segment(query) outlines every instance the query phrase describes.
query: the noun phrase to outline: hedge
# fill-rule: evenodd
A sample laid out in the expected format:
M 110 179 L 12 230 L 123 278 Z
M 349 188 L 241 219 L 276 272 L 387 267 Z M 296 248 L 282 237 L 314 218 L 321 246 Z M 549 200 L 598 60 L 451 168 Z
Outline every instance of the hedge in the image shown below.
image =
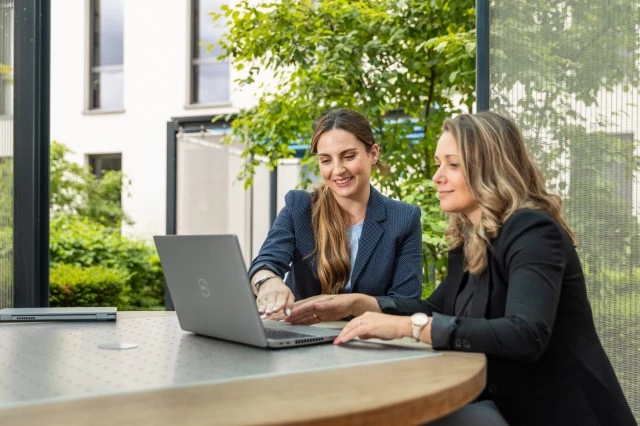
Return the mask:
M 127 304 L 126 310 L 138 310 L 161 309 L 163 304 L 164 290 L 164 277 L 159 259 L 155 247 L 148 242 L 129 238 L 121 235 L 119 231 L 89 220 L 66 216 L 52 218 L 50 229 L 50 253 L 51 269 L 60 264 L 76 265 L 80 267 L 101 266 L 108 269 L 114 269 L 126 271 L 127 277 L 123 283 L 130 287 L 129 298 L 118 305 Z
M 131 289 L 127 283 L 130 277 L 125 270 L 100 266 L 84 267 L 61 263 L 50 269 L 50 305 L 67 307 L 74 306 L 115 306 L 122 310 L 126 309 L 128 305 Z

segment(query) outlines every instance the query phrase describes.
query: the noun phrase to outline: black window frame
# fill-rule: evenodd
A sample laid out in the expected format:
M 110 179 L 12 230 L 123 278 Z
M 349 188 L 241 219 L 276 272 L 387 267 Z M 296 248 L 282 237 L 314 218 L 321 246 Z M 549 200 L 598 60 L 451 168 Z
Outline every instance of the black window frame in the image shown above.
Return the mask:
M 98 154 L 86 154 L 87 162 L 92 172 L 95 176 L 99 178 L 103 176 L 104 172 L 109 171 L 122 171 L 122 153 L 100 153 Z M 119 167 L 115 168 L 108 167 L 104 167 L 102 163 L 106 160 L 117 160 L 119 163 Z
M 50 69 L 50 1 L 23 1 L 14 10 L 14 76 L 14 252 L 13 265 L 14 307 L 45 307 L 49 305 L 49 184 Z

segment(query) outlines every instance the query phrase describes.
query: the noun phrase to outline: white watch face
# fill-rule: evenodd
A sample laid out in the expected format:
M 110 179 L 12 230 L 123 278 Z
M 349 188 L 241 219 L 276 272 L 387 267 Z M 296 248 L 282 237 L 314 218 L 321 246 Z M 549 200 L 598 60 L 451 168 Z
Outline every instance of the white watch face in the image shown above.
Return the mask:
M 418 326 L 422 326 L 426 325 L 428 321 L 428 317 L 426 314 L 422 313 L 416 313 L 411 316 L 411 318 L 412 324 Z

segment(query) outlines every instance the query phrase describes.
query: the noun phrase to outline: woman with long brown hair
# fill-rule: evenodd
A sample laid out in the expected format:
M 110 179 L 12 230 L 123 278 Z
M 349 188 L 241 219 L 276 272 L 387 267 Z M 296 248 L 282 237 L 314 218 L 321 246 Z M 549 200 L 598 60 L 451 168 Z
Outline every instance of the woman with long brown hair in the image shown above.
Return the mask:
M 380 151 L 367 118 L 354 111 L 341 109 L 329 112 L 318 120 L 315 126 L 311 143 L 311 152 L 317 156 L 322 183 L 311 192 L 292 190 L 285 197 L 285 206 L 278 215 L 259 253 L 250 266 L 249 273 L 260 312 L 268 316 L 281 313 L 288 314 L 296 301 L 323 294 L 361 293 L 373 296 L 388 296 L 401 299 L 418 299 L 421 293 L 422 277 L 422 253 L 420 211 L 418 207 L 387 198 L 372 187 L 370 181 L 373 168 L 385 171 L 387 166 L 380 160 Z M 313 323 L 323 320 L 316 315 L 312 317 Z
M 597 335 L 587 295 L 582 267 L 575 248 L 576 239 L 563 217 L 561 198 L 546 191 L 543 175 L 529 156 L 522 134 L 511 120 L 490 111 L 474 114 L 464 114 L 445 121 L 435 154 L 437 170 L 434 176 L 441 208 L 450 215 L 450 223 L 446 233 L 449 240 L 448 275 L 427 300 L 421 301 L 359 295 L 355 298 L 328 297 L 295 306 L 289 320 L 295 323 L 315 314 L 330 320 L 360 314 L 346 325 L 335 343 L 345 343 L 357 337 L 391 339 L 408 336 L 431 345 L 435 349 L 485 353 L 488 361 L 487 385 L 479 400 L 434 423 L 440 425 L 525 425 L 636 425 L 635 421 L 607 356 Z

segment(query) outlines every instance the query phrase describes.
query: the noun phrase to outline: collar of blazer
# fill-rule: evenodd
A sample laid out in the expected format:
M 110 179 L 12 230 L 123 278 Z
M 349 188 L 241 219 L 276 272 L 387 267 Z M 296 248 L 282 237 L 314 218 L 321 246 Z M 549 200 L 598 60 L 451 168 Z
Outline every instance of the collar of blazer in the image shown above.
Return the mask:
M 387 214 L 385 202 L 385 197 L 381 194 L 372 186 L 370 186 L 370 196 L 366 210 L 365 221 L 381 222 L 387 220 Z
M 490 293 L 495 290 L 495 286 L 500 284 L 508 286 L 508 269 L 502 258 L 505 247 L 509 246 L 509 239 L 518 238 L 522 230 L 530 227 L 537 223 L 546 223 L 551 220 L 548 214 L 537 210 L 523 208 L 516 211 L 503 223 L 498 234 L 493 238 L 487 252 L 488 258 L 487 269 L 477 276 L 472 302 L 471 313 L 472 317 L 486 317 Z M 448 288 L 445 304 L 446 314 L 453 315 L 455 310 L 455 302 L 461 285 L 468 277 L 468 273 L 464 271 L 464 254 L 461 246 L 449 252 L 448 265 Z M 492 311 L 499 311 L 496 306 L 492 306 Z

